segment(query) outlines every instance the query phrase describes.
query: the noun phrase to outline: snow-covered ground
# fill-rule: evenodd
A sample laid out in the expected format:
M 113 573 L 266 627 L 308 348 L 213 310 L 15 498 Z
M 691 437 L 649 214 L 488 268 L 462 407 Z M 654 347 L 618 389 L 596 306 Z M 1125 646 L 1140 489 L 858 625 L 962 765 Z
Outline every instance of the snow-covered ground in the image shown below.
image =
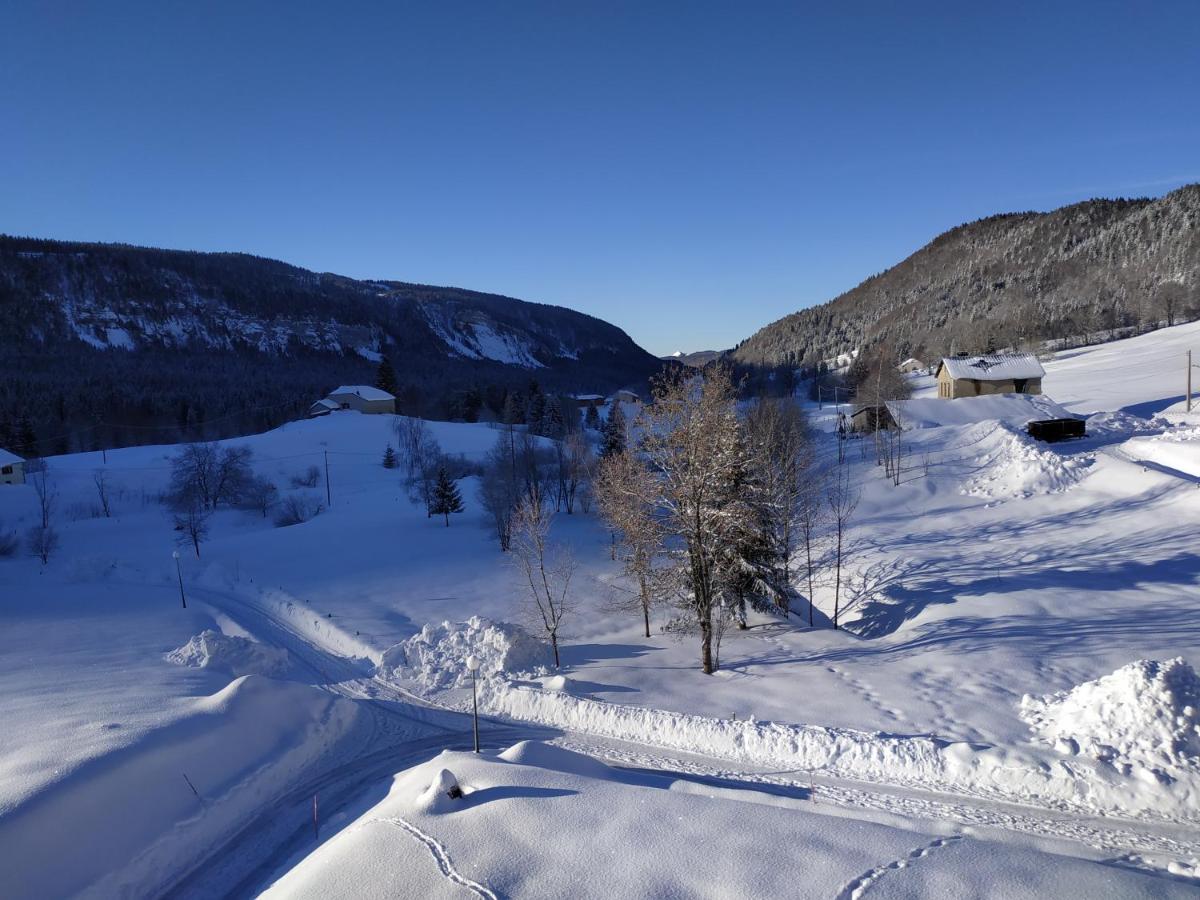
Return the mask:
M 308 523 L 280 529 L 254 511 L 219 511 L 199 557 L 181 553 L 186 609 L 181 604 L 170 518 L 158 501 L 175 447 L 144 447 L 50 459 L 61 547 L 46 566 L 24 554 L 0 561 L 0 892 L 5 897 L 253 894 L 273 883 L 278 896 L 596 895 L 1011 896 L 1163 896 L 1196 891 L 1200 836 L 1191 681 L 1176 673 L 1168 686 L 1144 660 L 1200 662 L 1195 535 L 1200 516 L 1200 422 L 1181 414 L 1184 349 L 1200 345 L 1195 323 L 1096 348 L 1066 351 L 1046 366 L 1045 397 L 911 402 L 900 486 L 885 478 L 868 442 L 850 441 L 849 460 L 863 496 L 853 519 L 842 631 L 828 627 L 835 592 L 826 574 L 814 585 L 816 627 L 762 618 L 723 639 L 719 674 L 700 674 L 695 639 L 641 635 L 639 618 L 611 609 L 622 584 L 606 530 L 593 513 L 558 517 L 553 532 L 577 557 L 576 608 L 564 626 L 563 671 L 507 623 L 522 623 L 519 584 L 483 523 L 470 478 L 461 485 L 468 509 L 445 527 L 409 502 L 398 473 L 379 464 L 393 418 L 344 412 L 227 443 L 251 447 L 255 472 L 324 505 L 326 486 L 292 487 L 293 477 L 329 461 L 331 505 Z M 1051 410 L 1090 415 L 1086 440 L 1039 445 L 1021 433 L 1027 406 Z M 470 689 L 463 662 L 468 651 L 481 651 L 485 755 L 438 753 L 470 748 Z M 444 450 L 480 459 L 497 437 L 488 425 L 431 424 Z M 0 532 L 27 530 L 37 514 L 33 488 L 0 486 Z M 459 806 L 420 796 L 443 767 L 470 791 Z M 93 473 L 103 468 L 114 488 L 113 518 L 97 517 Z M 832 409 L 812 410 L 826 458 L 833 453 Z M 568 746 L 617 768 L 562 755 Z

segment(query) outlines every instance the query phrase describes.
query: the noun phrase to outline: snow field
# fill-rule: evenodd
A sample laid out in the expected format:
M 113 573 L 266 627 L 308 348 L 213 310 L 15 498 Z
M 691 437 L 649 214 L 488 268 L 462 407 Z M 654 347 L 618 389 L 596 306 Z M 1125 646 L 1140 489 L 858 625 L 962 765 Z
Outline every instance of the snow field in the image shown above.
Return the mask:
M 1024 846 L 966 837 L 926 824 L 905 828 L 824 814 L 800 792 L 764 792 L 677 773 L 619 769 L 558 747 L 526 740 L 498 754 L 447 752 L 396 776 L 387 797 L 281 877 L 263 895 L 268 898 L 376 898 L 401 896 L 552 897 L 859 897 L 869 888 L 871 896 L 1021 898 L 1052 896 L 1191 897 L 1194 888 L 1131 869 L 1057 856 Z M 465 793 L 455 801 L 444 794 L 452 782 Z

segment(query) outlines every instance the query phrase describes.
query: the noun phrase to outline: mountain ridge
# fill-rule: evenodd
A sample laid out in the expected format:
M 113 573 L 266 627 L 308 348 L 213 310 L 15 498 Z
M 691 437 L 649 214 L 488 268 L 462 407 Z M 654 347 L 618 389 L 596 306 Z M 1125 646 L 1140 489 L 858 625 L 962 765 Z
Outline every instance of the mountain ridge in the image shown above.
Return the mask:
M 534 380 L 545 390 L 607 392 L 627 386 L 640 390 L 664 365 L 615 325 L 565 307 L 466 289 L 388 280 L 353 279 L 247 253 L 174 250 L 115 243 L 74 242 L 0 235 L 0 312 L 9 326 L 0 340 L 0 365 L 17 375 L 0 383 L 0 423 L 27 415 L 45 430 L 70 432 L 97 418 L 131 427 L 206 421 L 273 404 L 292 417 L 339 383 L 373 382 L 379 358 L 390 357 L 397 373 L 402 409 L 432 417 L 455 418 L 503 403 L 504 392 L 527 389 Z M 242 421 L 242 429 L 278 423 Z
M 1028 345 L 1047 338 L 1200 315 L 1200 184 L 1188 184 L 1159 198 L 1085 200 L 1046 212 L 1027 211 L 995 214 L 950 228 L 898 263 L 824 303 L 798 311 L 766 325 L 736 345 L 730 353 L 734 362 L 755 367 L 809 366 L 864 346 L 886 343 L 897 356 L 937 356 L 957 350 L 981 351 L 990 347 Z

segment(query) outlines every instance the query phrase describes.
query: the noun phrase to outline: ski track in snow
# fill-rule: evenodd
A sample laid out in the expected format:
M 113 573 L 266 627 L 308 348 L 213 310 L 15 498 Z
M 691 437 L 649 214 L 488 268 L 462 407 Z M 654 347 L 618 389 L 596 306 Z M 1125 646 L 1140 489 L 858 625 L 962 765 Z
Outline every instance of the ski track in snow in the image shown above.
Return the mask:
M 443 876 L 470 891 L 477 896 L 486 900 L 498 900 L 496 894 L 486 887 L 464 876 L 455 869 L 444 844 L 401 817 L 396 816 L 368 820 L 367 824 L 371 822 L 379 822 L 394 825 L 402 829 L 427 848 L 435 860 Z
M 902 858 L 874 868 L 853 880 L 842 889 L 837 896 L 837 900 L 858 900 L 881 878 L 891 872 L 901 870 L 923 859 L 931 853 L 949 844 L 959 841 L 962 837 L 953 836 L 946 838 L 939 838 L 912 851 Z
M 1104 824 L 1068 815 L 1004 805 L 930 796 L 872 784 L 868 790 L 820 776 L 788 777 L 784 774 L 724 769 L 676 757 L 667 757 L 579 740 L 573 736 L 551 740 L 555 745 L 609 761 L 614 765 L 738 781 L 752 791 L 755 784 L 788 787 L 809 793 L 812 802 L 886 813 L 933 823 L 951 822 L 966 828 L 983 828 L 1073 842 L 1104 852 L 1153 854 L 1192 860 L 1200 854 L 1200 834 L 1190 840 L 1166 834 L 1157 829 L 1131 827 L 1135 823 L 1107 824 L 1115 821 L 1107 818 Z

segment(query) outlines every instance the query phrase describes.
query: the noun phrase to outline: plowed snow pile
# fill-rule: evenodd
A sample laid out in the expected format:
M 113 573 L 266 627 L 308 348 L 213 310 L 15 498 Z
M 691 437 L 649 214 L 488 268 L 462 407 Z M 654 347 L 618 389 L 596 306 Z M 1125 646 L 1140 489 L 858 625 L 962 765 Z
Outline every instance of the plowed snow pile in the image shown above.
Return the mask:
M 493 622 L 483 617 L 472 617 L 465 622 L 457 623 L 444 622 L 437 626 L 426 624 L 419 633 L 385 651 L 379 669 L 392 671 L 399 677 L 414 679 L 427 689 L 444 689 L 468 685 L 470 677 L 466 664 L 467 657 L 473 654 L 480 660 L 480 676 L 489 676 L 541 671 L 550 660 L 548 647 L 514 624 Z
M 1039 739 L 1056 747 L 1060 752 L 1094 758 L 1109 764 L 1126 774 L 1135 774 L 1135 767 L 1164 777 L 1185 769 L 1200 770 L 1200 678 L 1181 657 L 1163 662 L 1140 660 L 1120 668 L 1111 674 L 1069 690 L 1037 698 L 1026 695 L 1021 702 L 1021 715 Z
M 166 654 L 165 659 L 179 665 L 200 668 L 211 668 L 238 676 L 255 674 L 269 676 L 282 674 L 289 668 L 287 650 L 269 646 L 241 637 L 229 635 L 213 630 L 207 630 L 194 636 L 184 645 Z
M 1011 433 L 985 457 L 983 469 L 964 482 L 963 494 L 997 499 L 1032 496 L 1066 491 L 1081 479 L 1092 461 L 1090 457 L 1067 457 L 1038 447 L 1031 438 Z

